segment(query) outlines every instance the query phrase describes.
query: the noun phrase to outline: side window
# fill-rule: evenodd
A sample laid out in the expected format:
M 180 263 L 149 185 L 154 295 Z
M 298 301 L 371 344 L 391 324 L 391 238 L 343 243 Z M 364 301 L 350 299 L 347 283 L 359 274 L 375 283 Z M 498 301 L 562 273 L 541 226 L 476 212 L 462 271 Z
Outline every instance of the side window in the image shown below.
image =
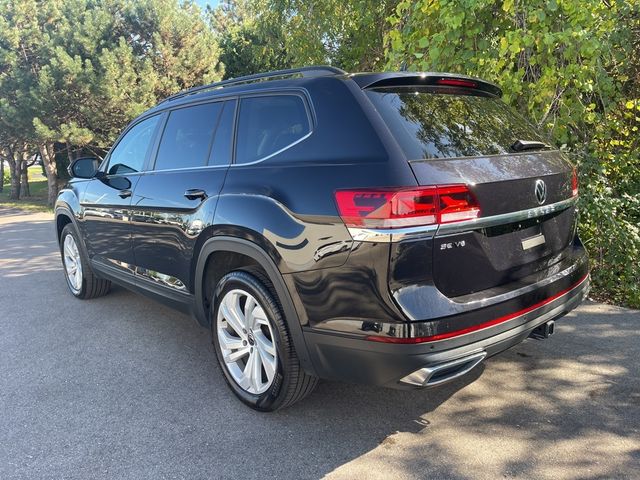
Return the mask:
M 309 118 L 302 98 L 296 95 L 274 95 L 272 96 L 264 96 L 250 97 L 241 99 L 238 125 L 236 159 L 237 164 L 253 162 L 273 154 L 292 144 L 306 135 L 310 132 Z
M 155 164 L 155 170 L 196 167 L 205 165 L 209 154 L 215 128 L 223 106 L 223 102 L 216 102 L 177 109 L 170 112 L 159 147 Z
M 231 158 L 233 126 L 235 118 L 236 100 L 231 100 L 225 102 L 223 111 L 220 118 L 216 131 L 214 140 L 209 159 L 209 165 L 229 165 Z
M 114 175 L 119 174 L 128 174 L 138 172 L 142 170 L 156 128 L 160 117 L 158 114 L 137 124 L 129 130 L 111 152 L 108 167 L 108 174 Z

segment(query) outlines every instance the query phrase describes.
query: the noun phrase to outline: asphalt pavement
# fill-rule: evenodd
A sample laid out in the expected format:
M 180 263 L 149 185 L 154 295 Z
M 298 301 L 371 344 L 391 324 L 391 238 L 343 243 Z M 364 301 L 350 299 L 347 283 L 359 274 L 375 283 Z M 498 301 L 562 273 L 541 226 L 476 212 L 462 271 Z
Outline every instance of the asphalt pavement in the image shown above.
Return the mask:
M 588 301 L 557 324 L 556 335 L 545 341 L 530 340 L 486 362 L 469 375 L 439 389 L 408 392 L 323 381 L 311 396 L 289 409 L 269 414 L 255 412 L 238 402 L 226 386 L 215 360 L 208 333 L 190 318 L 149 299 L 116 287 L 105 297 L 89 301 L 76 300 L 67 292 L 50 214 L 27 214 L 0 208 L 0 479 L 206 479 L 210 478 L 259 479 L 415 479 L 419 478 L 482 479 L 509 478 L 563 479 L 640 478 L 640 312 Z

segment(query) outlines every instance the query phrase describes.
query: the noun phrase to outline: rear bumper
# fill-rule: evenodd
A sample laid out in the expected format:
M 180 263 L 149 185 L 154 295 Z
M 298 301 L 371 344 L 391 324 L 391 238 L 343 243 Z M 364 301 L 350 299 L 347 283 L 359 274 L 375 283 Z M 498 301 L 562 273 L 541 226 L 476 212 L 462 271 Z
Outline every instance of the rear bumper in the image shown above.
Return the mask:
M 588 294 L 590 279 L 585 275 L 568 288 L 558 293 L 549 301 L 536 304 L 497 324 L 490 324 L 491 320 L 487 317 L 487 327 L 462 333 L 453 337 L 413 344 L 404 344 L 380 342 L 338 334 L 322 333 L 310 329 L 305 331 L 305 340 L 317 374 L 322 378 L 402 388 L 412 387 L 404 378 L 420 369 L 434 367 L 461 359 L 469 359 L 468 366 L 474 367 L 485 359 L 524 341 L 537 326 L 561 317 L 579 305 Z M 490 309 L 486 310 L 485 315 L 490 315 Z

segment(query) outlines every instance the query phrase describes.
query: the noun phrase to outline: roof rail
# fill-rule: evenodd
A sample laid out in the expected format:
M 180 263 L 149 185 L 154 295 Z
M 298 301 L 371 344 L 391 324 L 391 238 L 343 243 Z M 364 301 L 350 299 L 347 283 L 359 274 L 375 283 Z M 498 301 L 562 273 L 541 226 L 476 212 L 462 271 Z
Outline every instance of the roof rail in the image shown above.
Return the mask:
M 222 88 L 234 85 L 281 77 L 286 77 L 296 75 L 300 75 L 304 77 L 312 77 L 334 75 L 342 75 L 348 73 L 343 70 L 336 67 L 320 65 L 321 66 L 311 66 L 273 71 L 234 78 L 201 86 L 190 88 L 169 96 L 159 102 L 159 104 L 189 95 L 212 89 Z

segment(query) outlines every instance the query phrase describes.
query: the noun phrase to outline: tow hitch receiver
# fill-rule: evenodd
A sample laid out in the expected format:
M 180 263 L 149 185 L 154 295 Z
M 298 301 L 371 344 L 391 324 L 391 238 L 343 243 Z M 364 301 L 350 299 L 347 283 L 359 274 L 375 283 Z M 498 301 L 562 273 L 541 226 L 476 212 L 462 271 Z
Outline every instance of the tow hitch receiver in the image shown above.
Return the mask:
M 554 333 L 555 325 L 555 321 L 551 320 L 537 327 L 531 332 L 530 337 L 541 340 L 550 337 Z

